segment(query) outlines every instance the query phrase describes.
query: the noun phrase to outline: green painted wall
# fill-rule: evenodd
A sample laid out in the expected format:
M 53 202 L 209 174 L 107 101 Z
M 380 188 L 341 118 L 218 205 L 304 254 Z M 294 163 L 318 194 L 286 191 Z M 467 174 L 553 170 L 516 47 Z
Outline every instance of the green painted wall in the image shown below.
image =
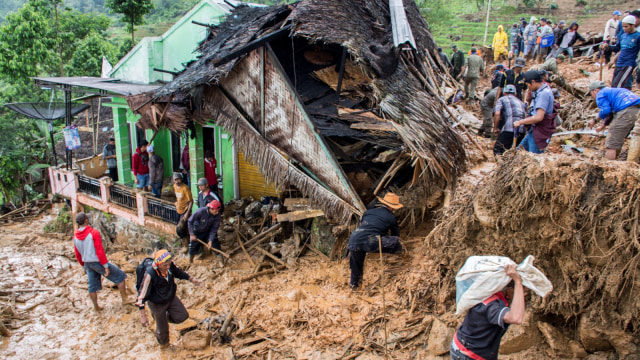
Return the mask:
M 222 197 L 225 202 L 235 198 L 234 187 L 234 177 L 233 164 L 234 160 L 233 141 L 230 135 L 224 131 L 219 126 L 215 126 L 216 134 L 216 147 L 217 173 L 222 174 L 223 180 L 222 182 L 223 186 Z
M 144 38 L 115 66 L 111 73 L 110 77 L 133 82 L 152 83 L 159 80 L 170 81 L 174 78 L 171 74 L 156 72 L 153 68 L 175 71 L 184 69 L 183 64 L 197 58 L 194 50 L 205 37 L 207 32 L 207 28 L 199 25 L 193 24 L 192 21 L 209 24 L 219 24 L 220 20 L 227 14 L 217 3 L 204 0 L 197 5 L 166 32 L 161 36 Z
M 103 104 L 113 108 L 114 137 L 116 142 L 116 151 L 118 170 L 118 183 L 123 184 L 131 184 L 134 182 L 131 170 L 131 158 L 132 150 L 129 145 L 129 124 L 127 121 L 127 116 L 128 108 L 124 99 L 114 97 L 111 104 Z

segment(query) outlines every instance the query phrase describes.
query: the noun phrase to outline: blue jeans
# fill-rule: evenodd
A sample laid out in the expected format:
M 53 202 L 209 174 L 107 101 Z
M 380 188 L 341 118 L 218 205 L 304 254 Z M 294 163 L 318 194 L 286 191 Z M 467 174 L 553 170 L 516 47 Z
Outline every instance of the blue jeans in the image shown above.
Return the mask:
M 151 187 L 153 195 L 157 198 L 159 198 L 161 197 L 162 189 L 162 182 L 157 182 L 152 184 L 151 183 Z
M 524 148 L 526 151 L 531 152 L 535 154 L 539 154 L 542 153 L 542 152 L 537 145 L 534 138 L 533 132 L 532 130 L 527 133 L 527 134 L 520 144 L 520 147 Z
M 85 262 L 84 266 L 88 279 L 88 293 L 94 293 L 102 289 L 102 282 L 101 278 L 104 276 L 105 272 L 104 266 L 97 262 Z M 110 271 L 110 275 L 106 278 L 117 285 L 124 281 L 127 277 L 125 273 L 116 266 L 108 262 L 108 266 Z
M 136 186 L 137 188 L 141 188 L 148 187 L 149 185 L 149 174 L 141 175 L 139 174 L 135 177 L 137 177 L 138 183 Z
M 566 51 L 570 58 L 573 58 L 573 49 L 572 47 L 568 47 L 566 48 L 560 47 L 558 50 L 557 55 L 561 54 Z

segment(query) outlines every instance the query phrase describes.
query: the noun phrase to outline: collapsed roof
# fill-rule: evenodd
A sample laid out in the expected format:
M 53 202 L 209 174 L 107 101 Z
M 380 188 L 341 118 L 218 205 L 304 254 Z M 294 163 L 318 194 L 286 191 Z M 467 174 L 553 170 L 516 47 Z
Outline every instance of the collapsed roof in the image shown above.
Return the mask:
M 331 1 L 303 0 L 294 4 L 261 8 L 238 6 L 220 26 L 213 27 L 197 50 L 201 55 L 170 82 L 157 90 L 127 97 L 130 107 L 141 116 L 139 126 L 148 129 L 166 128 L 177 132 L 186 130 L 191 122 L 202 124 L 213 121 L 230 132 L 244 153 L 257 164 L 267 179 L 278 184 L 291 184 L 303 192 L 332 219 L 344 220 L 365 210 L 365 204 L 405 166 L 411 168 L 411 174 L 403 181 L 421 179 L 426 183 L 438 178 L 451 183 L 463 170 L 466 158 L 461 137 L 453 130 L 439 89 L 450 80 L 437 55 L 435 43 L 414 1 L 407 1 L 402 14 L 402 0 L 378 1 L 354 0 Z M 365 169 L 372 177 L 376 191 L 356 190 L 346 173 Z M 387 159 L 393 164 L 373 164 L 372 159 L 389 150 L 397 152 Z M 394 46 L 394 31 L 396 41 L 409 40 Z

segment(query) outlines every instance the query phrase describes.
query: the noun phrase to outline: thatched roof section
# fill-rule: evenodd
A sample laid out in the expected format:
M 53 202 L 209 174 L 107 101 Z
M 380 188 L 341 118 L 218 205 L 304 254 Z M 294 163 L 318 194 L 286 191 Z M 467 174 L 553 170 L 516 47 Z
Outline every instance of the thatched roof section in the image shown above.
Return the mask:
M 280 181 L 285 174 L 288 179 L 304 179 L 289 166 L 279 165 L 277 157 L 265 155 L 265 141 L 269 142 L 262 131 L 249 131 L 246 126 L 259 126 L 254 120 L 234 127 L 230 118 L 216 116 L 214 108 L 220 104 L 206 104 L 211 88 L 223 88 L 226 81 L 239 71 L 256 41 L 278 35 L 294 37 L 290 40 L 283 39 L 275 52 L 285 60 L 295 58 L 299 46 L 317 46 L 324 49 L 347 49 L 347 61 L 356 65 L 368 80 L 353 100 L 355 104 L 365 102 L 367 108 L 392 125 L 404 150 L 420 161 L 419 168 L 425 181 L 438 177 L 453 182 L 464 168 L 466 157 L 461 137 L 453 130 L 439 89 L 450 80 L 438 59 L 435 42 L 428 30 L 428 26 L 413 1 L 404 0 L 406 15 L 418 49 L 413 49 L 407 44 L 395 48 L 388 0 L 303 0 L 294 4 L 264 8 L 239 7 L 220 25 L 214 29 L 197 50 L 202 54 L 171 82 L 154 92 L 128 98 L 130 105 L 138 105 L 137 112 L 146 115 L 149 123 L 155 125 L 154 117 L 172 95 L 177 99 L 190 99 L 182 114 L 174 103 L 168 108 L 165 126 L 174 131 L 186 129 L 189 120 L 201 123 L 213 118 L 234 135 L 242 137 L 243 153 L 256 155 L 268 163 L 257 164 L 272 181 Z M 324 203 L 331 203 L 340 208 L 340 218 L 353 210 L 327 195 L 306 180 L 298 183 L 309 194 L 317 194 Z M 311 131 L 318 131 L 318 114 L 310 114 L 311 119 L 317 124 L 310 124 Z M 335 116 L 328 109 L 322 116 Z M 283 47 L 283 42 L 290 42 L 290 48 Z M 293 64 L 293 72 L 302 71 Z M 158 102 L 161 106 L 154 109 L 152 104 Z M 298 159 L 303 163 L 314 159 Z M 273 174 L 273 166 L 279 170 Z M 349 200 L 342 196 L 342 202 Z

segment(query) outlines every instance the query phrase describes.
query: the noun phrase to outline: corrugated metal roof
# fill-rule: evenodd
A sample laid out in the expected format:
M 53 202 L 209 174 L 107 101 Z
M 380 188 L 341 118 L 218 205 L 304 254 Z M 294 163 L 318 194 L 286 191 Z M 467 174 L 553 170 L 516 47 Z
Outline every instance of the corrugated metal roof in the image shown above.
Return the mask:
M 417 49 L 416 45 L 404 7 L 403 0 L 390 0 L 389 2 L 393 35 L 394 45 L 396 47 L 408 42 L 414 49 Z
M 95 93 L 105 95 L 113 94 L 129 96 L 138 94 L 154 90 L 161 86 L 156 85 L 134 84 L 136 83 L 123 82 L 117 79 L 102 78 L 96 77 L 51 77 L 47 78 L 33 77 L 37 86 L 59 88 L 68 86 L 73 87 L 74 91 L 90 93 Z

